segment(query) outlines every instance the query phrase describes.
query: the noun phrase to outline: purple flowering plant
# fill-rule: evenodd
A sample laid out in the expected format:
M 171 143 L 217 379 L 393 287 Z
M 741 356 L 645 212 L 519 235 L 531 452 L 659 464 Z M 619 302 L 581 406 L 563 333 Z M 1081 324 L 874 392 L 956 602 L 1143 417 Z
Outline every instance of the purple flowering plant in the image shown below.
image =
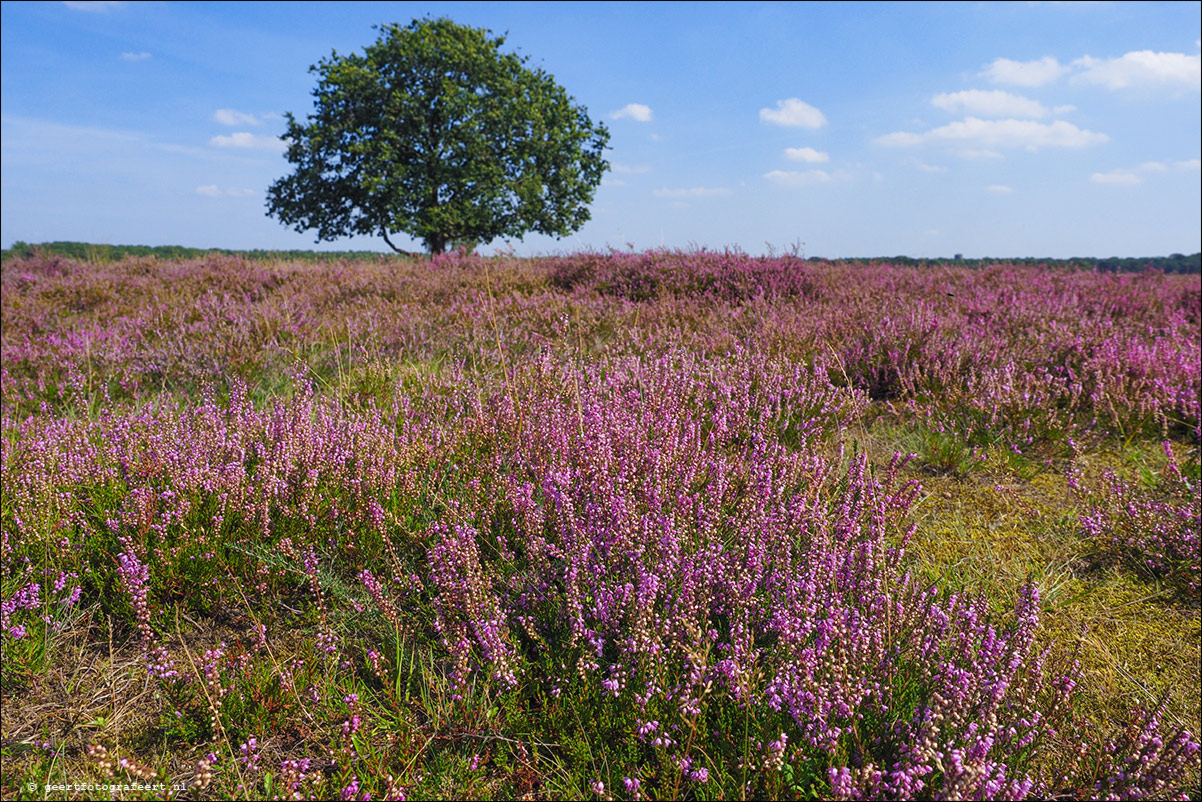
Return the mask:
M 1 565 L 4 657 L 29 647 L 32 622 L 70 608 L 139 660 L 170 745 L 197 767 L 196 788 L 219 782 L 226 793 L 349 798 L 543 793 L 553 797 L 1132 798 L 1197 793 L 1198 721 L 1180 715 L 1189 695 L 1128 715 L 1102 734 L 1078 708 L 1089 665 L 1076 660 L 1081 646 L 1044 626 L 1059 604 L 1034 580 L 985 595 L 942 585 L 917 571 L 911 550 L 926 480 L 981 454 L 987 470 L 1007 470 L 1120 441 L 1169 442 L 1169 463 L 1150 488 L 1116 477 L 1074 480 L 1085 536 L 1197 598 L 1196 462 L 1172 458 L 1198 446 L 1200 377 L 1197 279 L 1001 265 L 979 270 L 824 263 L 723 252 L 659 252 L 503 260 L 452 254 L 431 262 L 256 263 L 239 257 L 84 264 L 33 256 L 3 264 Z M 934 447 L 916 455 L 896 454 L 886 434 L 901 428 Z M 34 689 L 35 665 L 4 662 L 5 687 Z

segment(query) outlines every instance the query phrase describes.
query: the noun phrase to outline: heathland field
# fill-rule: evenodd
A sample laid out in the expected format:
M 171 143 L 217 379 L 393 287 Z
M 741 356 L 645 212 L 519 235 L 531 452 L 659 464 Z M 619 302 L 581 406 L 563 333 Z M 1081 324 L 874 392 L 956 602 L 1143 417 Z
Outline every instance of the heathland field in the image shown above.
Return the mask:
M 1200 277 L 1110 274 L 1004 263 L 976 269 L 817 262 L 719 252 L 594 253 L 532 260 L 467 256 L 315 262 L 212 256 L 176 262 L 141 256 L 103 264 L 35 254 L 5 260 L 2 271 L 2 794 L 4 798 L 523 798 L 527 799 L 796 798 L 1175 798 L 1199 796 L 1199 593 Z

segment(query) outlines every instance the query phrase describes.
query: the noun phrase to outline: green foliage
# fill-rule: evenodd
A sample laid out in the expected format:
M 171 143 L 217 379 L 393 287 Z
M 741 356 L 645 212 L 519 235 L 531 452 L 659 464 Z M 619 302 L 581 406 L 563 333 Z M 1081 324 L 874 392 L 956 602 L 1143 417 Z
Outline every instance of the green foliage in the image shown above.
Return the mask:
M 395 24 L 380 26 L 381 38 L 361 54 L 331 57 L 310 68 L 319 76 L 315 111 L 304 125 L 288 113 L 287 157 L 296 172 L 274 183 L 268 192 L 268 213 L 298 231 L 316 229 L 319 242 L 351 234 L 380 234 L 392 248 L 388 234 L 401 231 L 422 240 L 433 254 L 455 243 L 486 242 L 502 236 L 522 236 L 529 231 L 558 236 L 569 235 L 589 219 L 588 205 L 608 164 L 601 156 L 609 135 L 544 71 L 525 67 L 526 58 L 499 52 L 504 40 L 487 30 L 457 25 L 448 19 L 425 18 L 403 28 Z

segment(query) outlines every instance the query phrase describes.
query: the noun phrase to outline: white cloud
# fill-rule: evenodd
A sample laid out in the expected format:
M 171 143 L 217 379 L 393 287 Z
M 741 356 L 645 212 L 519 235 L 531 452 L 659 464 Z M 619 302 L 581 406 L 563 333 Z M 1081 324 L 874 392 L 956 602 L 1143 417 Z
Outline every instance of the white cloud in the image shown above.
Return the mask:
M 809 163 L 825 163 L 829 161 L 829 154 L 814 149 L 809 147 L 803 147 L 799 148 L 787 148 L 785 151 L 786 158 L 793 161 L 797 161 Z
M 963 159 L 971 161 L 1003 159 L 1002 154 L 990 149 L 978 149 L 969 148 L 956 151 L 956 155 Z
M 118 0 L 64 0 L 64 5 L 71 9 L 99 13 L 103 13 L 108 11 L 125 5 L 125 2 Z
M 1143 183 L 1145 174 L 1161 174 L 1170 172 L 1170 165 L 1159 161 L 1147 161 L 1134 168 L 1125 168 L 1115 169 L 1105 173 L 1099 172 L 1091 174 L 1091 181 L 1100 184 L 1131 186 Z M 1181 172 L 1199 170 L 1202 166 L 1202 160 L 1197 159 L 1175 161 L 1171 165 L 1171 169 Z
M 949 168 L 945 166 L 931 165 L 915 160 L 913 163 L 918 170 L 929 173 L 942 174 L 947 173 Z
M 783 100 L 778 100 L 776 110 L 765 108 L 760 110 L 759 115 L 761 121 L 777 125 L 815 129 L 825 125 L 827 120 L 820 110 L 796 98 L 790 98 Z
M 1120 57 L 1112 59 L 1096 59 L 1086 55 L 1072 63 L 1081 70 L 1072 80 L 1097 84 L 1113 90 L 1144 86 L 1153 87 L 1157 86 L 1198 91 L 1202 88 L 1202 56 L 1179 53 L 1145 51 L 1131 51 Z
M 1130 170 L 1125 170 L 1119 169 L 1104 173 L 1096 172 L 1091 175 L 1091 181 L 1098 184 L 1129 186 L 1140 184 L 1143 180 L 1139 175 Z
M 218 135 L 208 141 L 213 146 L 228 148 L 266 150 L 278 152 L 284 152 L 287 148 L 287 144 L 278 137 L 270 136 L 261 136 L 245 132 L 237 132 L 227 136 Z
M 805 171 L 787 171 L 775 170 L 765 174 L 764 178 L 778 185 L 792 188 L 812 186 L 827 184 L 840 180 L 844 180 L 848 178 L 847 174 L 840 172 L 832 174 L 820 169 L 814 169 Z
M 912 146 L 922 144 L 925 138 L 924 135 L 915 133 L 899 131 L 877 137 L 874 141 L 878 144 L 890 146 Z
M 1037 101 L 1001 90 L 968 90 L 954 93 L 942 93 L 934 96 L 931 101 L 932 105 L 953 113 L 977 114 L 988 117 L 1007 117 L 1038 118 L 1047 116 L 1049 112 L 1047 108 Z
M 218 109 L 214 114 L 212 119 L 221 124 L 229 126 L 250 125 L 258 125 L 262 122 L 253 115 L 237 111 L 233 109 Z
M 136 144 L 138 148 L 150 143 L 148 138 L 142 132 L 69 125 L 7 114 L 0 116 L 4 129 L 3 144 L 7 163 L 9 147 L 15 143 L 38 145 L 40 150 L 70 152 L 73 156 L 85 148 L 106 147 L 112 144 Z
M 644 174 L 652 171 L 652 167 L 648 165 L 628 165 L 620 163 L 611 163 L 610 167 L 612 172 L 624 174 Z
M 136 62 L 149 59 L 153 56 L 148 52 L 143 51 L 138 53 L 130 52 L 124 52 L 121 54 L 121 58 L 126 61 Z
M 610 114 L 611 119 L 615 119 L 630 118 L 639 122 L 650 122 L 652 119 L 652 109 L 644 104 L 632 103 Z
M 229 187 L 222 191 L 216 184 L 197 186 L 195 193 L 207 197 L 214 198 L 223 196 L 236 197 L 252 197 L 260 194 L 255 190 L 248 188 Z
M 970 145 L 970 150 L 978 148 L 1011 148 L 1024 147 L 1032 151 L 1042 147 L 1081 147 L 1110 140 L 1107 135 L 1086 130 L 1064 121 L 1048 123 L 1015 119 L 989 120 L 970 117 L 922 133 L 896 132 L 879 137 L 875 140 L 878 144 L 903 147 L 934 143 Z
M 1129 52 L 1117 58 L 1097 58 L 1087 55 L 1076 59 L 1066 66 L 1051 56 L 1034 61 L 1021 62 L 1003 58 L 996 59 L 980 74 L 995 83 L 1031 87 L 1043 86 L 1072 71 L 1072 82 L 1096 84 L 1112 90 L 1118 90 L 1136 87 L 1161 87 L 1198 91 L 1202 88 L 1202 55 L 1144 50 Z M 969 113 L 989 114 L 983 110 L 966 108 Z M 1073 109 L 1069 107 L 1057 107 L 1056 114 Z M 1010 113 L 1014 116 L 1033 116 L 1037 115 Z
M 702 187 L 671 189 L 665 188 L 654 190 L 652 194 L 657 197 L 679 199 L 698 199 L 724 196 L 730 194 L 730 189 L 721 187 L 710 188 Z
M 1021 62 L 999 57 L 980 74 L 994 83 L 1027 87 L 1038 87 L 1056 80 L 1070 69 L 1060 64 L 1056 58 L 1048 56 L 1034 61 Z
M 209 147 L 200 147 L 158 142 L 145 133 L 138 131 L 67 125 L 6 114 L 2 117 L 4 132 L 4 163 L 6 167 L 27 158 L 35 158 L 46 164 L 85 162 L 97 163 L 130 158 L 140 167 L 143 162 L 150 163 L 148 152 L 172 153 L 211 162 L 229 162 L 232 154 Z
M 1014 192 L 1013 188 L 1005 185 L 994 184 L 984 187 L 987 193 L 1000 196 L 1013 194 Z

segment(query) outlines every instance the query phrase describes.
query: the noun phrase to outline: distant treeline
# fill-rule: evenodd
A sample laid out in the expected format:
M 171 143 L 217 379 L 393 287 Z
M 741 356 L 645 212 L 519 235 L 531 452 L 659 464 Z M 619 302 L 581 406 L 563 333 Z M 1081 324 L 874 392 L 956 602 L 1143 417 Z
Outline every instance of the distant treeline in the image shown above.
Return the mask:
M 960 258 L 925 258 L 921 259 L 905 256 L 882 257 L 871 259 L 848 259 L 842 261 L 863 262 L 877 261 L 900 265 L 942 265 L 946 264 L 970 267 L 980 267 L 1000 263 L 1075 267 L 1109 272 L 1140 272 L 1147 269 L 1154 269 L 1169 273 L 1202 273 L 1202 252 L 1189 255 L 1179 253 L 1158 257 L 1110 257 L 1106 258 L 1090 257 L 1077 257 L 1062 259 L 1028 257 L 1014 258 Z
M 1145 259 L 1113 257 L 1093 260 L 1094 265 L 1100 270 L 1119 272 L 1139 271 L 1149 266 L 1167 273 L 1202 273 L 1202 252 L 1186 256 L 1177 252 L 1166 257 L 1154 257 Z
M 375 259 L 394 255 L 371 251 L 347 251 L 202 249 L 179 246 L 151 246 L 94 244 L 75 242 L 52 242 L 33 245 L 18 241 L 9 249 L 2 250 L 2 258 L 7 259 L 14 256 L 57 255 L 83 261 L 102 262 L 119 260 L 127 256 L 152 256 L 165 260 L 191 259 L 214 253 L 243 256 L 250 259 L 290 261 L 298 260 L 317 261 Z M 1112 272 L 1139 272 L 1150 268 L 1169 273 L 1202 273 L 1202 252 L 1188 255 L 1178 253 L 1155 257 L 1077 257 L 1066 259 L 1034 258 L 922 258 L 903 256 L 840 260 L 848 262 L 883 262 L 900 265 L 954 265 L 970 267 L 980 267 L 1001 262 L 1006 263 L 1071 267 Z M 810 257 L 818 261 L 826 261 L 819 257 Z
M 180 246 L 152 246 L 95 244 L 63 241 L 35 244 L 16 241 L 11 248 L 2 250 L 3 260 L 14 256 L 57 255 L 82 261 L 101 262 L 116 261 L 128 256 L 151 256 L 164 260 L 178 260 L 196 258 L 216 253 L 226 255 L 240 255 L 250 259 L 273 260 L 295 260 L 318 261 L 372 259 L 386 255 L 375 251 L 329 251 L 252 249 L 248 250 L 213 248 L 203 249 Z

